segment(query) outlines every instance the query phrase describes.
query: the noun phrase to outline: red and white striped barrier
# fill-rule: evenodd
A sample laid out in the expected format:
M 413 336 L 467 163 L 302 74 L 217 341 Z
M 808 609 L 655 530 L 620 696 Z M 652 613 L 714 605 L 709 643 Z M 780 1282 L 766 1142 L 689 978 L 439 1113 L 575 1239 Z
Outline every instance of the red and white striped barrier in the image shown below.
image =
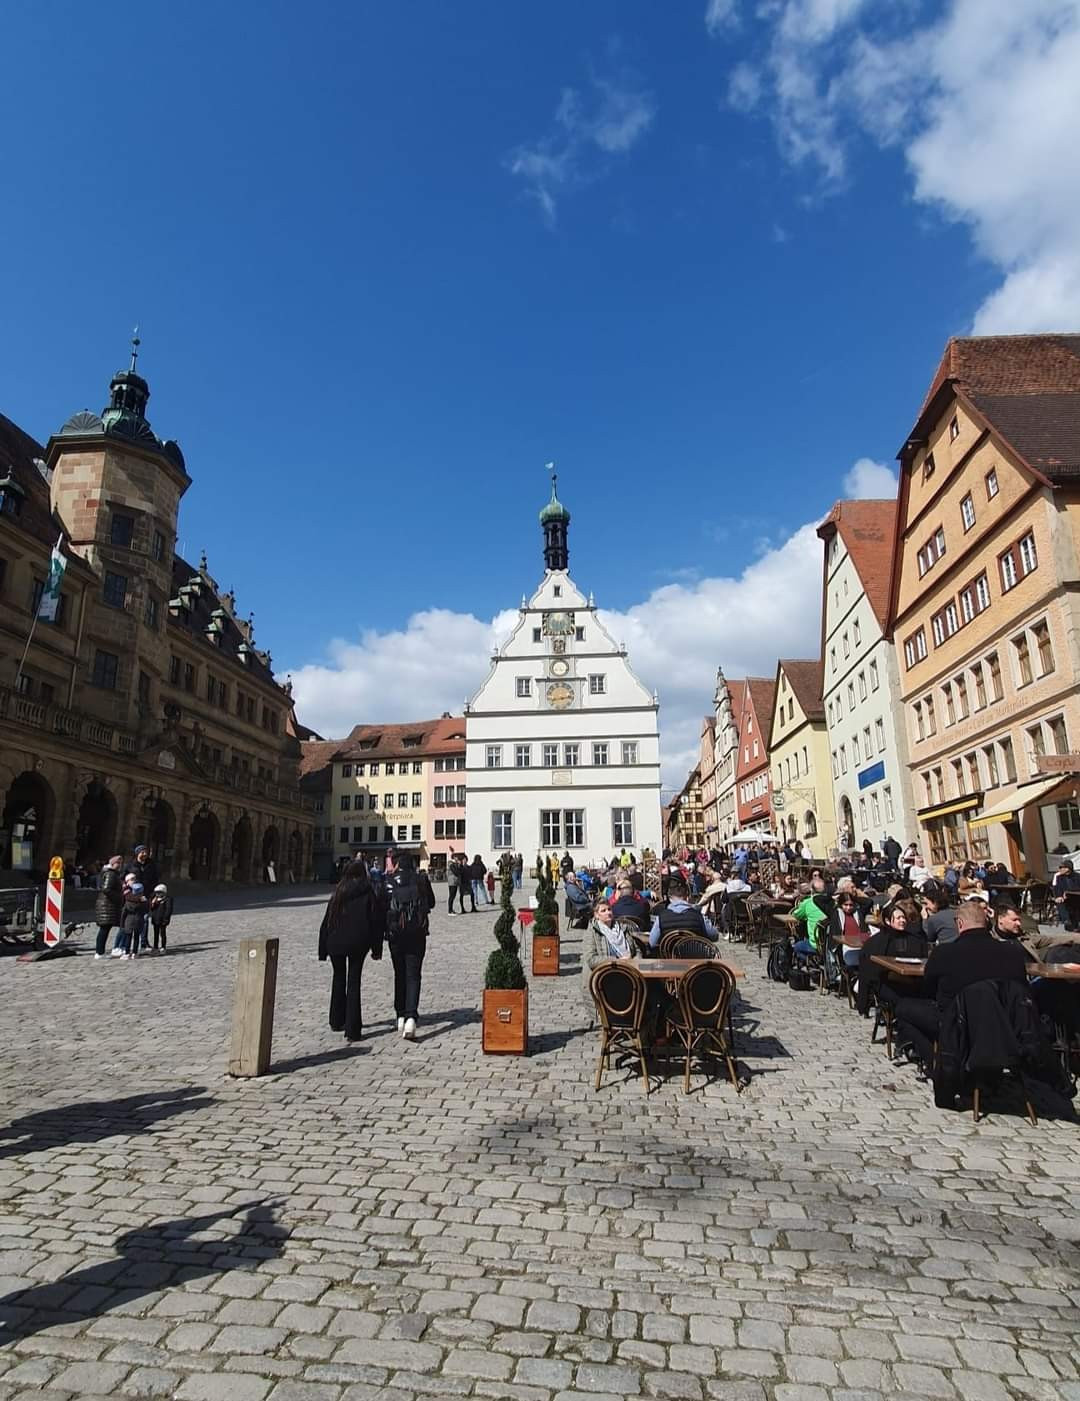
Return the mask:
M 45 895 L 43 942 L 48 949 L 56 946 L 62 938 L 63 900 L 64 894 L 64 874 L 63 862 L 60 857 L 55 857 L 51 860 Z

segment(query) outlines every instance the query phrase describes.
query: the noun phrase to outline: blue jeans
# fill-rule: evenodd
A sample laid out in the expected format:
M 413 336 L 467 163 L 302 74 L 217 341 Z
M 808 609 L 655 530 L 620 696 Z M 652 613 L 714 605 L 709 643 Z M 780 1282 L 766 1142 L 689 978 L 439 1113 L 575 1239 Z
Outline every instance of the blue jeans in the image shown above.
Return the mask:
M 489 897 L 483 880 L 473 880 L 472 883 L 474 902 L 486 903 L 488 904 L 492 903 Z
M 516 889 L 522 889 L 522 876 L 520 872 L 514 870 L 513 875 L 513 887 Z
M 793 946 L 793 953 L 800 955 L 810 955 L 815 952 L 814 948 L 809 939 L 803 939 L 797 940 Z

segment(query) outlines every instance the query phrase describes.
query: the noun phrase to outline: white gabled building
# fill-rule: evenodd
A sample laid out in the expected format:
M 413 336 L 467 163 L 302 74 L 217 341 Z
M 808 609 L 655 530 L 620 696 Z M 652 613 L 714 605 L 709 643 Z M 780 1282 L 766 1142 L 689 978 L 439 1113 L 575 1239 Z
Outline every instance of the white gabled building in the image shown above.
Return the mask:
M 833 780 L 838 835 L 847 829 L 854 847 L 869 839 L 876 852 L 885 833 L 904 845 L 919 833 L 910 795 L 907 740 L 902 723 L 898 666 L 894 644 L 886 634 L 897 503 L 887 500 L 838 501 L 816 532 L 824 543 L 823 650 L 823 689 Z
M 470 852 L 497 857 L 504 851 L 522 852 L 530 863 L 536 852 L 569 852 L 580 861 L 593 862 L 626 848 L 639 857 L 643 848 L 661 852 L 660 777 L 658 699 L 633 673 L 624 648 L 614 642 L 601 623 L 591 595 L 583 595 L 567 574 L 569 513 L 557 498 L 553 475 L 551 500 L 539 515 L 544 535 L 545 576 L 531 599 L 523 603 L 513 633 L 493 654 L 490 674 L 466 707 L 467 845 Z

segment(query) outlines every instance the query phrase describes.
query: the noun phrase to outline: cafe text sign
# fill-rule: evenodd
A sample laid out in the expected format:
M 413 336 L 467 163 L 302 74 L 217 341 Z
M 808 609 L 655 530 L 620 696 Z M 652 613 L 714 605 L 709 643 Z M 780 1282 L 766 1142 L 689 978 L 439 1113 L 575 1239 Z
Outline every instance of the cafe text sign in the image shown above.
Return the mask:
M 1036 764 L 1039 773 L 1047 775 L 1057 774 L 1080 773 L 1080 753 L 1070 753 L 1062 755 L 1045 755 L 1037 757 Z

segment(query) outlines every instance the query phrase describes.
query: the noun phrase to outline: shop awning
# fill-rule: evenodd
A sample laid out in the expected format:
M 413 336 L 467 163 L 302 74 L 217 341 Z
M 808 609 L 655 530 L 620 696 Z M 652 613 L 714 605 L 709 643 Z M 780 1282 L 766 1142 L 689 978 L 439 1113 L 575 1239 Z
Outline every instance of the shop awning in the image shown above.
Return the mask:
M 918 816 L 921 821 L 926 821 L 957 812 L 967 811 L 978 806 L 982 799 L 981 793 L 963 798 L 953 800 L 918 811 Z
M 1052 791 L 1060 787 L 1067 776 L 1057 775 L 1020 788 L 1008 798 L 1003 800 L 978 816 L 968 820 L 968 825 L 972 828 L 1016 820 L 1023 809 L 1032 804 L 1039 802 Z

